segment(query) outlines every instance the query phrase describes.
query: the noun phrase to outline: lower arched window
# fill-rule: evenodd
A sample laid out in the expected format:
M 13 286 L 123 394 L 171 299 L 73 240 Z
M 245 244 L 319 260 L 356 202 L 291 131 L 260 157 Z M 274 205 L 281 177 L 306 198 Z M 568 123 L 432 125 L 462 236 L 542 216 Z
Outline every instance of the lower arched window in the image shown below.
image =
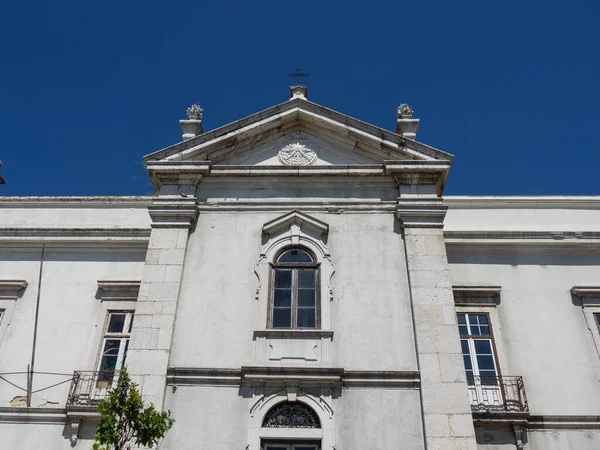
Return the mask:
M 271 289 L 268 326 L 272 328 L 291 329 L 314 329 L 320 327 L 318 292 L 319 280 L 319 268 L 314 256 L 306 249 L 299 247 L 285 249 L 279 254 L 272 266 Z

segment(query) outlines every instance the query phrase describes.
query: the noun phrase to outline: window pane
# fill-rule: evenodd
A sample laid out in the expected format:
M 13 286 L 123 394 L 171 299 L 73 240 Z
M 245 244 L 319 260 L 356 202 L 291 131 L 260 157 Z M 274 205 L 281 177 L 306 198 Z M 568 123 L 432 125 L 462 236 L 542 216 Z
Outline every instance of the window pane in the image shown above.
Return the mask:
M 122 333 L 125 321 L 126 314 L 111 313 L 110 315 L 108 327 L 107 332 L 112 333 Z
M 459 334 L 462 335 L 468 335 L 467 325 L 459 325 Z
M 473 314 L 470 314 L 469 317 L 469 323 L 473 325 L 477 325 L 478 323 L 478 316 Z
M 475 383 L 473 372 L 472 370 L 466 370 L 466 374 L 467 380 L 468 385 L 474 385 Z
M 490 335 L 490 333 L 489 326 L 485 325 L 481 325 L 480 328 L 481 335 Z
M 290 249 L 285 252 L 279 257 L 278 262 L 291 263 L 297 262 L 298 263 L 309 263 L 313 262 L 312 257 L 305 251 L 301 249 Z
M 291 328 L 291 308 L 274 308 L 273 313 L 273 328 Z
M 488 325 L 488 319 L 487 315 L 483 314 L 484 315 L 478 315 L 479 323 L 482 325 Z
M 132 329 L 133 322 L 134 318 L 134 316 L 135 315 L 131 314 L 131 318 L 130 320 L 128 333 L 131 333 Z
M 292 272 L 289 270 L 281 270 L 277 269 L 279 270 L 275 270 L 275 289 L 282 288 L 291 288 L 292 278 Z
M 315 270 L 298 270 L 298 288 L 315 288 Z
M 315 308 L 298 308 L 297 328 L 315 328 L 316 325 L 315 320 Z
M 484 355 L 482 356 L 478 355 L 477 358 L 477 363 L 481 372 L 485 370 L 495 370 L 495 366 L 492 355 Z
M 298 289 L 298 306 L 303 307 L 315 307 L 315 289 Z
M 465 314 L 457 314 L 458 322 L 460 324 L 466 324 L 466 319 Z
M 274 294 L 274 307 L 291 307 L 291 290 L 287 289 L 275 289 Z
M 474 342 L 476 354 L 480 355 L 483 354 L 492 354 L 491 349 L 491 342 L 488 340 L 475 340 Z
M 461 340 L 461 346 L 463 354 L 469 354 L 470 352 L 468 342 L 467 340 Z
M 472 364 L 471 359 L 469 355 L 463 355 L 463 358 L 465 369 L 470 370 L 472 369 Z
M 481 384 L 484 385 L 497 385 L 498 383 L 498 379 L 496 375 L 495 371 L 480 371 Z
M 117 355 L 120 347 L 121 341 L 120 339 L 106 339 L 102 355 Z

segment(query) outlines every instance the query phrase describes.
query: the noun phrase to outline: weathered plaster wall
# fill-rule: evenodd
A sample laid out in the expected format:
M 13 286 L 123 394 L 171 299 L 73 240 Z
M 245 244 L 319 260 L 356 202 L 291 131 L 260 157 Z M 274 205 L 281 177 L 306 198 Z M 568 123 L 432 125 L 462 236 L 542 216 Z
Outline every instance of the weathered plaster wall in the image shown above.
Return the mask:
M 368 389 L 345 389 L 338 400 L 334 402 L 336 435 L 336 448 L 353 449 L 366 448 L 381 449 L 392 448 L 423 449 L 423 441 L 420 400 L 418 390 Z
M 600 278 L 600 254 L 594 251 L 559 250 L 546 248 L 530 249 L 522 248 L 518 250 L 469 250 L 449 249 L 450 268 L 454 285 L 474 284 L 501 285 L 500 303 L 497 307 L 501 330 L 494 330 L 495 335 L 502 340 L 505 350 L 505 360 L 501 361 L 504 376 L 523 375 L 530 408 L 533 414 L 547 414 L 600 415 L 600 361 L 591 333 L 584 319 L 581 307 L 574 305 L 570 290 L 575 285 L 597 285 Z
M 99 279 L 140 279 L 143 268 L 144 250 L 106 249 L 47 248 L 45 252 L 42 276 L 35 367 L 35 371 L 60 373 L 66 375 L 49 375 L 35 374 L 33 381 L 33 390 L 38 390 L 70 378 L 74 370 L 95 370 L 106 311 L 102 309 L 101 300 L 96 297 Z M 3 279 L 24 279 L 29 283 L 22 296 L 15 301 L 13 315 L 2 319 L 8 321 L 5 333 L 0 342 L 0 372 L 25 372 L 30 361 L 33 338 L 41 249 L 16 250 L 4 248 L 0 252 L 0 272 Z M 32 406 L 64 406 L 70 383 L 66 383 L 33 395 Z M 26 393 L 0 379 L 0 406 L 10 406 L 10 401 L 16 396 L 22 396 Z M 5 377 L 21 387 L 26 387 L 26 374 L 18 374 Z
M 227 449 L 245 449 L 247 441 L 248 412 L 253 398 L 240 395 L 240 389 L 236 387 L 198 386 L 179 386 L 175 392 L 169 387 L 166 394 L 165 408 L 170 410 L 176 421 L 161 445 L 165 449 L 190 450 L 210 450 L 218 448 Z
M 36 450 L 40 449 L 47 450 L 73 450 L 68 437 L 70 434 L 70 426 L 63 423 L 33 423 L 0 423 L 0 438 L 1 442 L 0 447 L 4 450 Z M 80 429 L 80 436 L 85 437 L 78 440 L 76 448 L 79 450 L 92 450 L 94 428 L 85 424 Z
M 333 214 L 310 212 L 311 216 L 330 224 L 328 245 L 336 271 L 331 282 L 333 290 L 332 314 L 333 344 L 333 364 L 349 369 L 380 370 L 416 370 L 416 365 L 404 253 L 393 215 L 389 213 L 373 214 Z M 253 271 L 260 254 L 262 225 L 285 212 L 257 212 L 235 213 L 201 213 L 197 225 L 190 238 L 186 259 L 175 327 L 171 366 L 238 368 L 253 363 L 254 354 L 253 331 L 258 329 L 259 311 L 255 295 L 258 284 Z M 261 289 L 268 289 L 268 283 L 264 279 Z M 192 341 L 211 345 L 188 345 Z

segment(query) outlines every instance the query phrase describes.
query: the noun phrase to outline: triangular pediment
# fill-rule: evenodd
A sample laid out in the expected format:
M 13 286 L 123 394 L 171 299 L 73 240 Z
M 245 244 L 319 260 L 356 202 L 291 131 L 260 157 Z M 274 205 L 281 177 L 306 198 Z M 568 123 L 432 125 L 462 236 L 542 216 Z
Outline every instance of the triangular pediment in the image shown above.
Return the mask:
M 428 146 L 313 103 L 303 98 L 294 98 L 286 102 L 151 154 L 145 157 L 146 162 L 210 161 L 214 165 L 266 165 L 270 166 L 285 165 L 330 165 L 381 164 L 385 161 L 451 161 L 454 156 Z

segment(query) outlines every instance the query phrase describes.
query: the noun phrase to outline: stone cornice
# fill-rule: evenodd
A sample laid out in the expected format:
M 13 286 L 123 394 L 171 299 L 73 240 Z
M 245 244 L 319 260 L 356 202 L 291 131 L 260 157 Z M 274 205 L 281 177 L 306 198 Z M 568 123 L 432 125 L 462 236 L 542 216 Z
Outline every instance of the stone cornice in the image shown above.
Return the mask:
M 447 160 L 438 160 L 434 161 L 385 161 L 384 164 L 385 173 L 392 176 L 401 185 L 435 185 L 438 197 L 442 195 L 451 166 L 451 161 Z
M 16 422 L 39 423 L 65 423 L 67 415 L 64 408 L 20 407 L 0 407 L 0 423 L 12 423 Z
M 335 213 L 365 213 L 380 212 L 393 213 L 396 208 L 396 201 L 303 201 L 299 199 L 296 201 L 230 201 L 226 200 L 222 201 L 200 203 L 198 206 L 200 213 L 219 212 L 247 212 L 260 211 L 279 212 L 283 213 L 293 209 L 301 209 L 304 211 L 309 211 Z
M 137 300 L 141 283 L 140 280 L 98 280 L 98 297 L 103 301 L 135 301 Z
M 366 146 L 384 150 L 390 157 L 398 159 L 404 155 L 408 159 L 436 160 L 441 159 L 452 160 L 453 156 L 429 146 L 403 137 L 397 134 L 345 115 L 301 98 L 295 98 L 198 136 L 145 156 L 145 162 L 168 159 L 178 160 L 185 159 L 194 159 L 197 153 L 215 154 L 218 149 L 227 148 L 243 151 L 249 139 L 256 142 L 256 138 L 271 135 L 284 127 L 284 125 L 307 124 L 335 132 L 354 142 L 361 142 Z M 231 156 L 232 152 L 228 150 L 227 155 Z
M 210 170 L 211 165 L 210 161 L 152 161 L 147 163 L 146 167 L 156 191 L 159 192 L 163 185 L 190 185 L 195 187 Z
M 150 228 L 39 228 L 35 228 L 14 227 L 12 228 L 0 228 L 0 244 L 31 245 L 38 245 L 41 243 L 52 245 L 80 245 L 127 246 L 134 245 L 140 247 L 147 247 L 150 235 Z
M 376 176 L 384 176 L 385 174 L 383 166 L 378 164 L 349 164 L 349 165 L 297 166 L 276 166 L 258 165 L 254 166 L 238 165 L 216 165 L 211 168 L 210 173 L 211 177 L 221 176 L 248 177 L 312 177 L 321 176 L 325 177 L 336 176 L 353 177 Z
M 560 209 L 600 209 L 600 196 L 444 196 L 444 204 L 453 209 Z
M 417 388 L 420 384 L 420 376 L 418 371 L 356 371 L 330 367 L 291 367 L 252 366 L 239 369 L 199 368 L 169 368 L 167 372 L 167 383 L 171 385 L 224 385 L 238 387 L 242 385 L 301 386 L 331 386 L 352 388 L 354 387 L 391 388 Z
M 22 197 L 17 196 L 11 197 L 0 197 L 0 207 L 8 207 L 13 208 L 22 207 L 47 207 L 58 208 L 63 207 L 70 208 L 85 207 L 96 208 L 100 207 L 111 208 L 144 208 L 152 202 L 154 196 L 91 196 L 87 197 L 83 196 L 52 196 L 44 197 L 40 196 Z
M 0 279 L 0 300 L 15 300 L 22 296 L 23 292 L 26 288 L 28 284 L 26 280 L 12 279 Z
M 443 228 L 443 222 L 448 208 L 442 204 L 441 198 L 399 198 L 396 210 L 396 216 L 400 221 L 404 228 Z
M 455 305 L 460 306 L 497 306 L 500 302 L 500 298 L 501 286 L 495 286 L 473 285 L 471 286 L 453 286 L 452 288 L 454 296 Z
M 198 216 L 198 210 L 196 198 L 192 196 L 186 197 L 171 195 L 173 196 L 163 196 L 157 197 L 153 203 L 148 208 L 149 214 L 152 220 L 151 228 L 190 228 Z
M 590 248 L 595 248 L 600 246 L 600 231 L 583 231 L 579 232 L 561 231 L 525 231 L 503 230 L 444 230 L 444 237 L 447 245 L 508 246 L 506 247 L 523 246 L 584 246 Z
M 600 429 L 600 416 L 578 415 L 530 415 L 527 420 L 529 430 L 540 429 Z

